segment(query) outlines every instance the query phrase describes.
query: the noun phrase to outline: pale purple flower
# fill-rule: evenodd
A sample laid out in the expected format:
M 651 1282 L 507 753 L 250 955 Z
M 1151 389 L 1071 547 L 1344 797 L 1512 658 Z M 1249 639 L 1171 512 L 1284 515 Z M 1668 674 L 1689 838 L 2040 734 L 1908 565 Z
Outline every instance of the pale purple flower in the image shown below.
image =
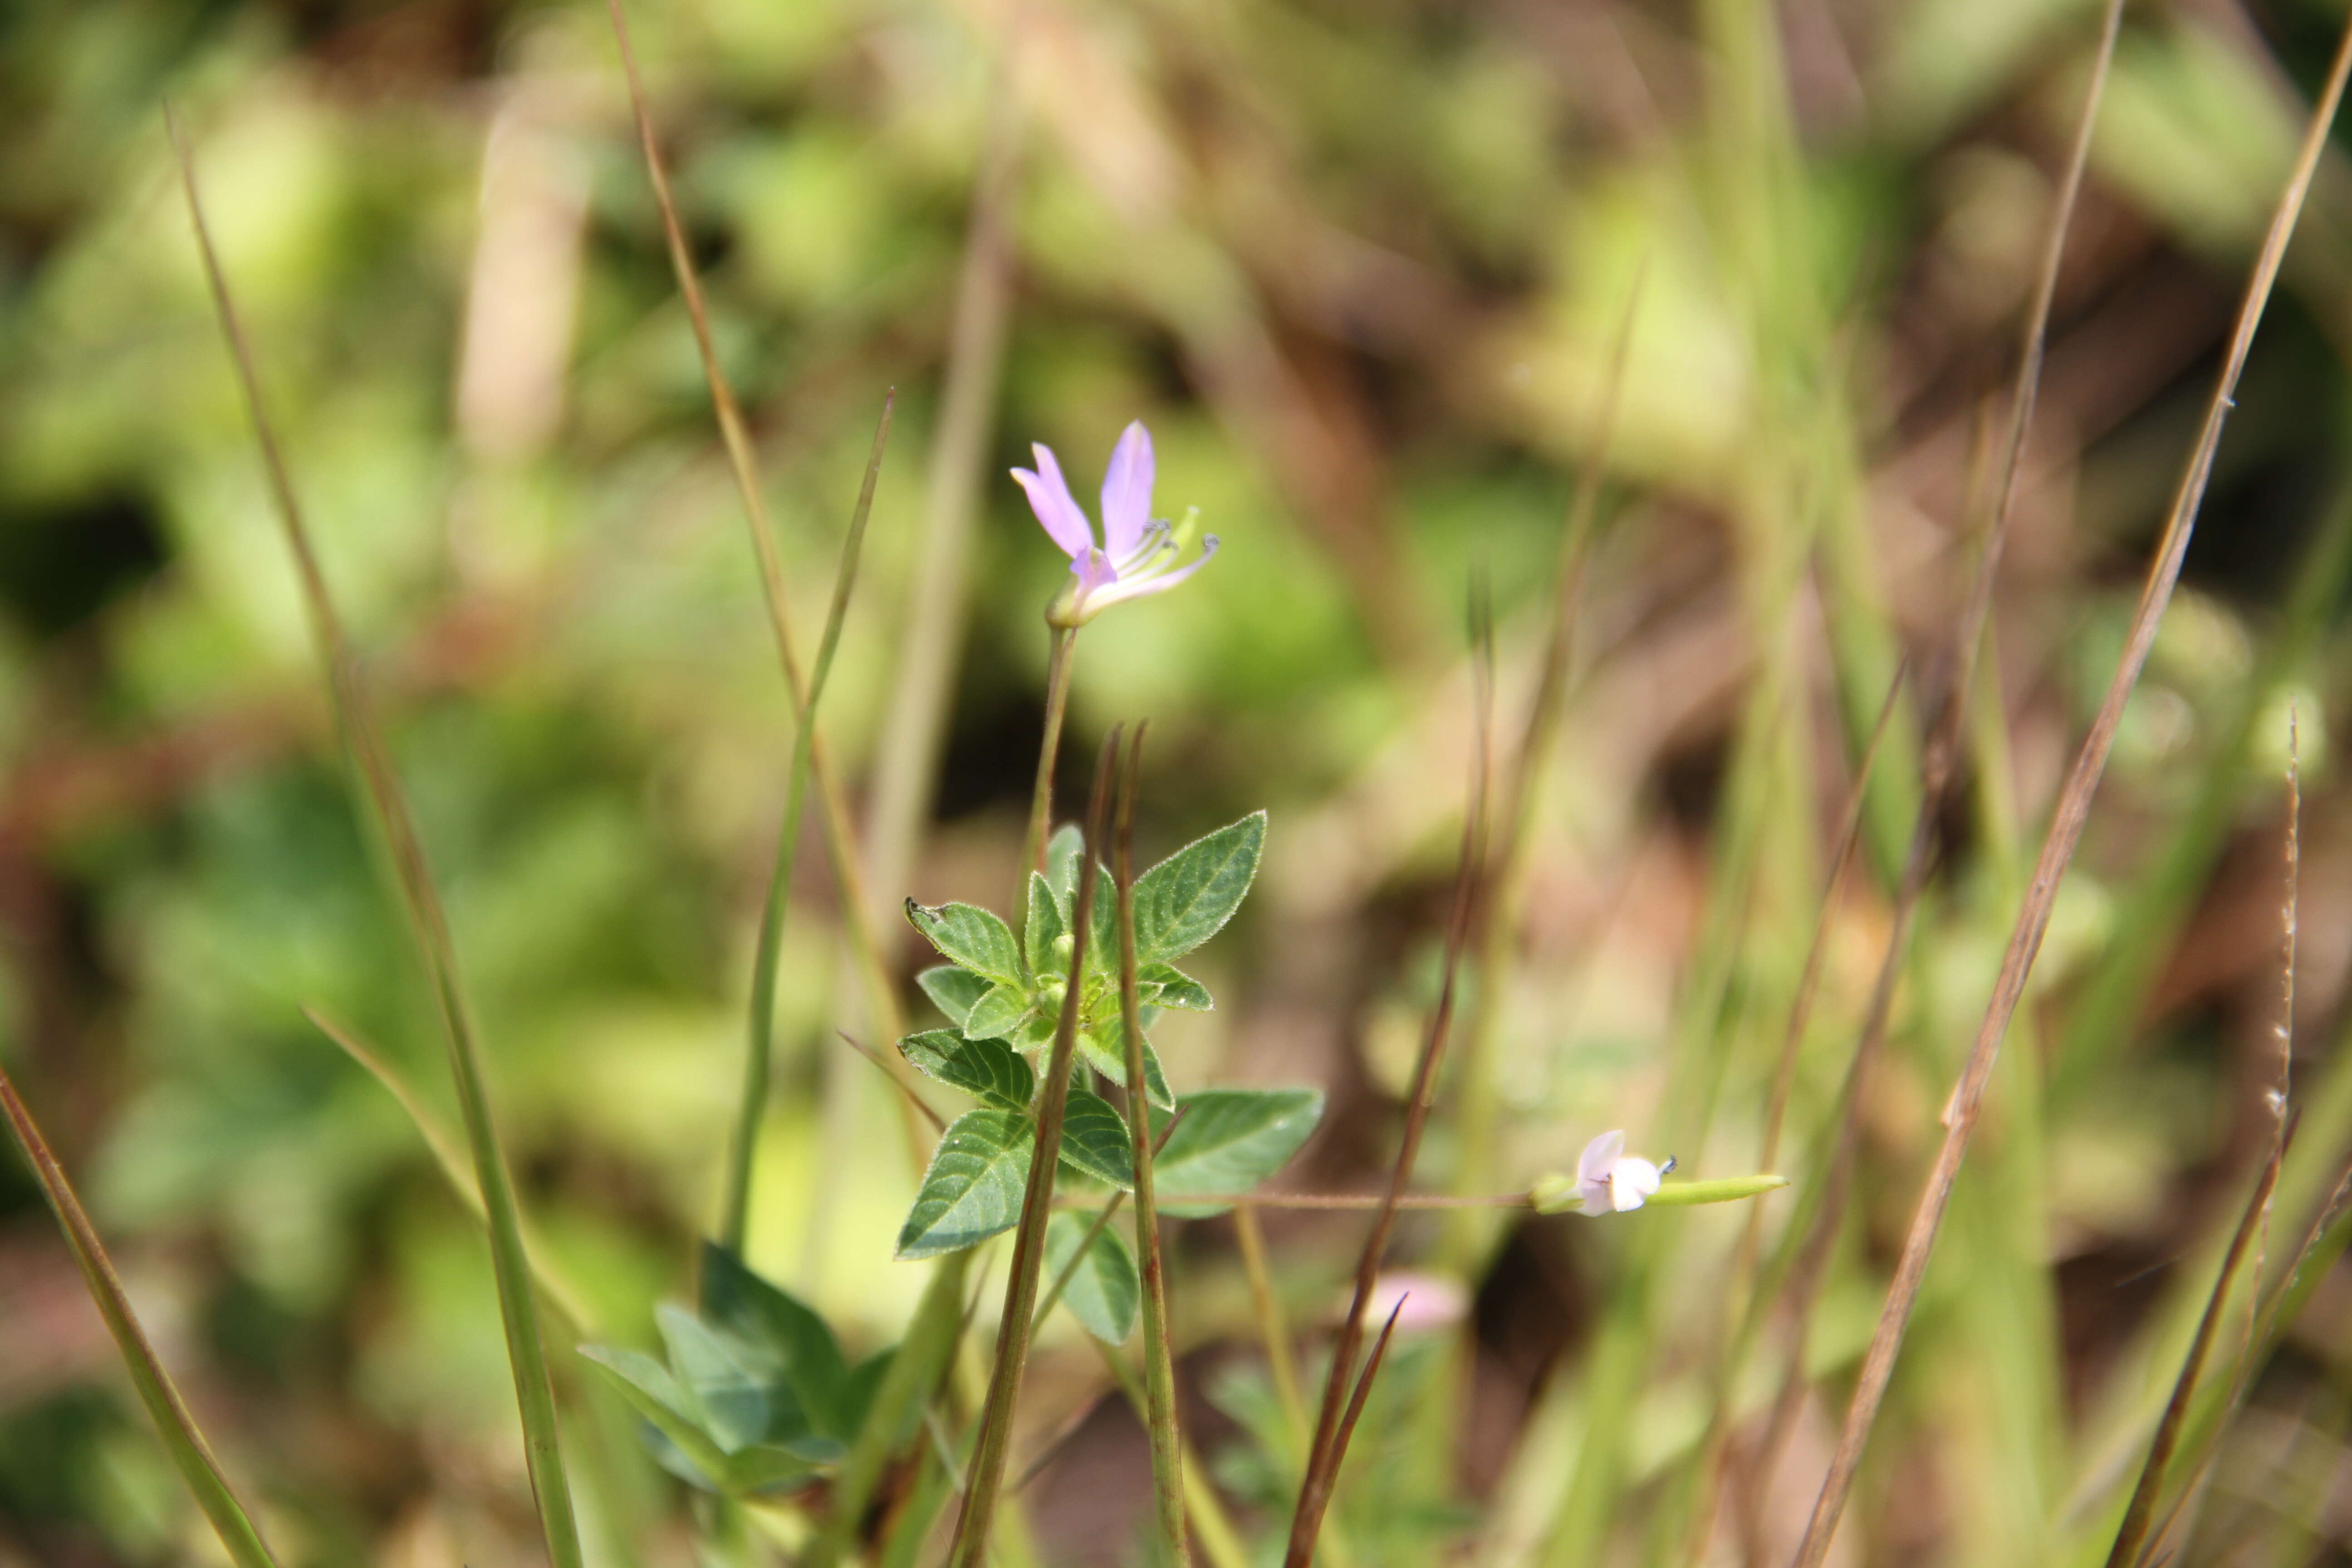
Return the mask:
M 1032 444 L 1038 469 L 1013 468 L 1011 474 L 1025 489 L 1034 514 L 1052 540 L 1071 560 L 1075 580 L 1047 612 L 1055 626 L 1074 629 L 1115 603 L 1171 589 L 1204 564 L 1219 546 L 1215 535 L 1205 536 L 1199 554 L 1180 568 L 1176 563 L 1190 538 L 1191 519 L 1180 527 L 1149 516 L 1156 467 L 1150 436 L 1139 420 L 1128 425 L 1113 451 L 1101 491 L 1102 537 L 1098 544 L 1087 516 L 1072 497 L 1053 450 L 1041 444 Z
M 1578 1164 L 1578 1188 L 1582 1212 L 1588 1215 L 1636 1210 L 1661 1187 L 1661 1167 L 1644 1159 L 1624 1156 L 1625 1133 L 1620 1129 L 1599 1134 L 1583 1150 Z

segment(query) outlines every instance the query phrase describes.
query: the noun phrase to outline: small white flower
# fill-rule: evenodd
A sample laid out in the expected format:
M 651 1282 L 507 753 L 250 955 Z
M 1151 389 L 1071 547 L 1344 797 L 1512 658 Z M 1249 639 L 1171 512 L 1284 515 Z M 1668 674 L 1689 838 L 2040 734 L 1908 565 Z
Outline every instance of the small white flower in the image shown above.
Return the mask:
M 1578 1185 L 1582 1212 L 1588 1215 L 1639 1209 L 1660 1187 L 1662 1173 L 1658 1165 L 1643 1158 L 1624 1156 L 1625 1132 L 1621 1129 L 1597 1135 L 1583 1150 L 1578 1165 Z

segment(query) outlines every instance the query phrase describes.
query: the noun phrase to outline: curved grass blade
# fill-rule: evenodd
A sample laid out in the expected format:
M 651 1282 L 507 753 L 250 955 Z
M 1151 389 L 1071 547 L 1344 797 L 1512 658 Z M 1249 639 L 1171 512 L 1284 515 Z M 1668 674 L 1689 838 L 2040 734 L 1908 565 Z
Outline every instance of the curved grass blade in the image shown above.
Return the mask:
M 755 957 L 743 1083 L 729 1152 L 719 1237 L 730 1251 L 741 1252 L 747 1225 L 751 1184 L 760 1129 L 765 1114 L 773 1050 L 775 1001 L 781 949 L 812 763 L 817 709 L 830 675 L 856 575 L 882 459 L 887 447 L 895 407 L 895 388 L 887 394 L 843 548 L 826 619 L 804 696 L 798 706 L 796 732 L 772 868 L 764 900 Z
M 62 1229 L 131 1378 L 184 1484 L 237 1568 L 276 1568 L 276 1563 L 257 1529 L 236 1496 L 175 1386 L 140 1325 L 101 1241 L 65 1173 L 5 1071 L 0 1071 L 0 1107 Z
M 548 1552 L 555 1568 L 582 1568 L 583 1551 L 561 1450 L 560 1432 L 513 1183 L 494 1123 L 446 919 L 404 794 L 375 730 L 357 664 L 329 593 L 266 409 L 255 362 L 205 219 L 191 152 L 167 110 L 166 118 L 204 268 L 253 422 L 263 464 L 326 671 L 344 743 L 377 822 L 443 1027 L 478 1183 L 484 1199 L 503 1326 L 517 1392 L 528 1469 Z

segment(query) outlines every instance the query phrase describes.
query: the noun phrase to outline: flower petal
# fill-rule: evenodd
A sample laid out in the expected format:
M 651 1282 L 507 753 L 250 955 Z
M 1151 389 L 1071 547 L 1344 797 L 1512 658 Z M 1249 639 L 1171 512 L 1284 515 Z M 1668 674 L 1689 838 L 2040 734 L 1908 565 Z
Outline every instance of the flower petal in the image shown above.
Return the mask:
M 1094 547 L 1093 531 L 1087 519 L 1071 496 L 1053 451 L 1042 444 L 1032 444 L 1040 471 L 1014 468 L 1010 473 L 1026 490 L 1034 515 L 1062 552 L 1075 561 Z
M 1107 469 L 1101 493 L 1104 549 L 1114 561 L 1123 561 L 1135 552 L 1150 524 L 1149 514 L 1156 471 L 1156 458 L 1151 437 L 1140 420 L 1129 423 L 1118 441 Z
M 1611 1200 L 1616 1211 L 1625 1212 L 1642 1207 L 1646 1198 L 1659 1191 L 1662 1174 L 1655 1164 L 1644 1159 L 1627 1157 L 1615 1161 L 1609 1184 Z
M 1203 539 L 1202 553 L 1188 564 L 1173 570 L 1138 575 L 1121 575 L 1114 584 L 1095 596 L 1093 603 L 1097 609 L 1124 601 L 1165 592 L 1178 585 L 1205 564 L 1216 552 L 1219 542 L 1214 535 Z
M 1608 1180 L 1624 1147 L 1625 1134 L 1622 1130 L 1613 1130 L 1599 1135 L 1590 1142 L 1580 1154 L 1578 1166 L 1579 1183 Z

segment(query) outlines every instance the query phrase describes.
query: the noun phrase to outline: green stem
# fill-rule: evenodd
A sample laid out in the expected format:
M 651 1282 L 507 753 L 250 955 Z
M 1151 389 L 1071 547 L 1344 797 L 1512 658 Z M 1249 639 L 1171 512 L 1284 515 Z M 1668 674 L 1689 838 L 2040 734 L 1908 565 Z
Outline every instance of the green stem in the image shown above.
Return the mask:
M 256 367 L 205 219 L 189 151 L 167 116 L 198 245 L 219 318 L 241 381 L 273 497 L 329 679 L 329 688 L 348 753 L 373 810 L 442 1024 L 462 1116 L 487 1215 L 502 1322 L 516 1388 L 529 1474 L 552 1568 L 583 1568 L 583 1552 L 562 1455 L 558 1423 L 512 1180 L 491 1115 L 477 1043 L 459 984 L 450 932 L 407 803 L 374 729 L 359 672 L 313 549 L 262 398 Z
M 964 1286 L 971 1250 L 946 1254 L 938 1260 L 905 1335 L 888 1364 L 867 1415 L 835 1478 L 827 1521 L 803 1560 L 803 1568 L 834 1568 L 850 1559 L 866 1512 L 891 1458 L 919 1423 L 922 1408 L 945 1376 L 962 1332 Z
M 115 1268 L 63 1170 L 5 1072 L 0 1070 L 0 1106 L 58 1222 L 142 1402 L 145 1405 L 184 1484 L 238 1568 L 276 1568 L 276 1563 L 254 1523 L 240 1504 L 175 1386 L 138 1322 Z
M 1075 628 L 1055 627 L 1053 634 L 1047 677 L 1044 731 L 1020 869 L 1021 894 L 1013 907 L 1024 907 L 1028 871 L 1045 872 L 1045 852 L 1051 824 L 1054 773 L 1066 711 L 1076 632 Z
M 1036 1110 L 1037 1130 L 998 1331 L 995 1361 L 982 1419 L 981 1436 L 950 1560 L 951 1568 L 982 1568 L 987 1558 L 990 1534 L 1009 1455 L 1013 1409 L 1024 1374 L 1074 1058 L 1083 987 L 1073 983 L 1066 994 Z M 1111 775 L 1118 734 L 1113 730 L 1097 768 L 1074 906 L 1072 976 L 1084 974 Z
M 796 735 L 787 779 L 786 797 L 760 927 L 751 994 L 743 1085 L 729 1154 L 720 1230 L 723 1244 L 739 1255 L 743 1251 L 751 1179 L 760 1130 L 766 1108 L 772 1056 L 777 971 L 811 769 L 817 708 L 829 678 L 862 553 L 862 547 L 895 406 L 895 389 L 887 393 L 844 545 L 826 620 L 805 693 L 796 704 Z
M 1167 1327 L 1163 1265 L 1154 1191 L 1153 1148 L 1148 1097 L 1139 1092 L 1130 1095 L 1129 1133 L 1132 1149 L 1137 1250 L 1141 1272 L 1141 1305 L 1147 1415 L 1160 1522 L 1169 1552 L 1176 1564 L 1188 1564 L 1182 1468 Z M 1144 727 L 1138 725 L 1118 791 L 1115 887 L 1122 1023 L 1125 1036 L 1128 1084 L 1140 1088 L 1146 1079 L 1136 944 L 1132 844 L 1133 805 Z

